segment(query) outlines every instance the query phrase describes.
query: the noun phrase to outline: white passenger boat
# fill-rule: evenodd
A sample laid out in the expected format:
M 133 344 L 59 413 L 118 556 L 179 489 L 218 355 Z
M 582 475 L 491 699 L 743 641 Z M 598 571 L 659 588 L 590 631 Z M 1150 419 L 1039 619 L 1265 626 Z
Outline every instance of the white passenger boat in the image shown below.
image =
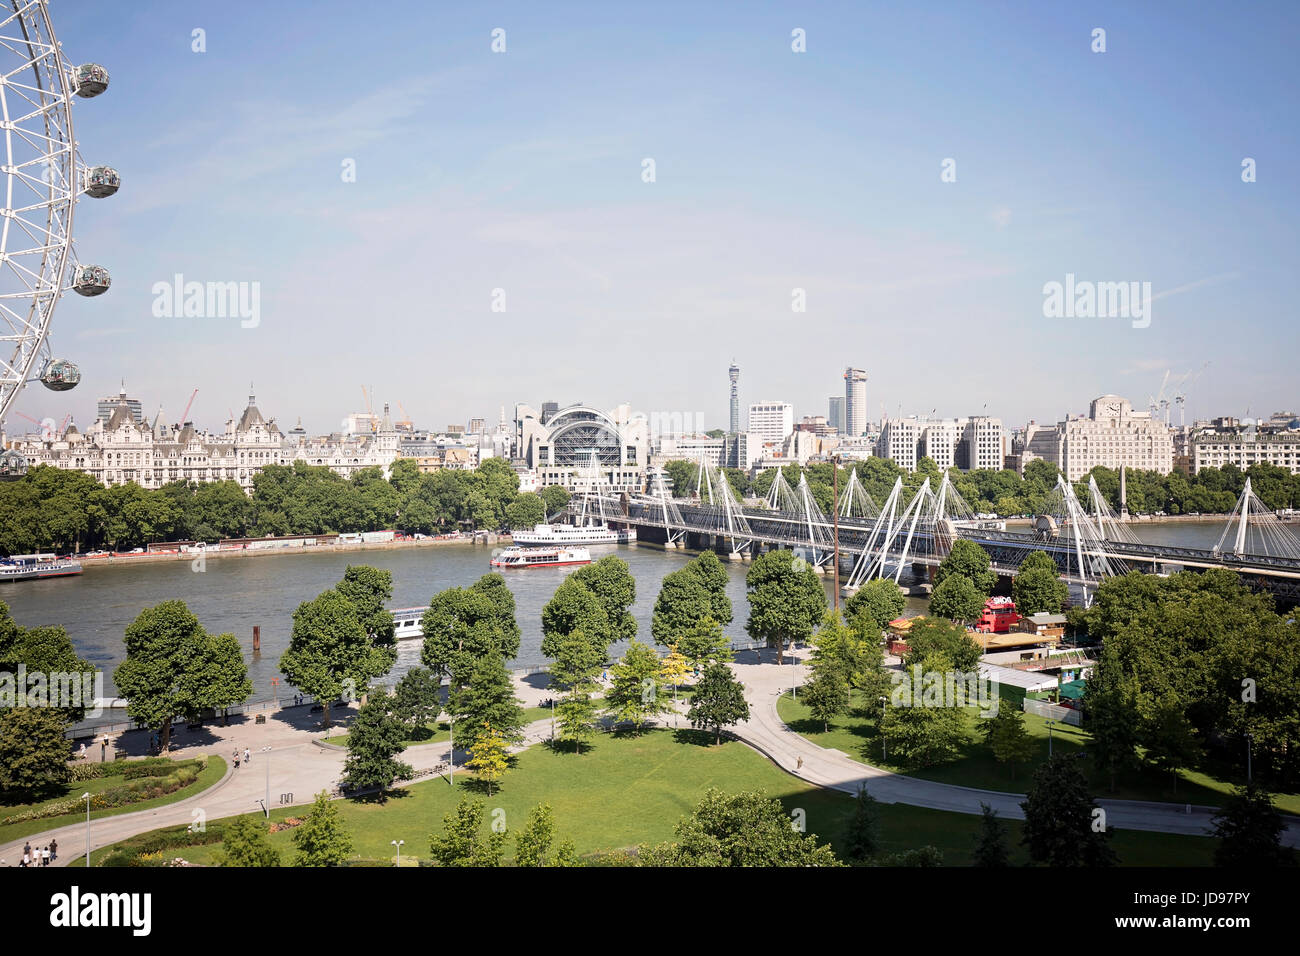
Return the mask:
M 81 574 L 83 570 L 79 562 L 71 559 L 62 559 L 53 554 L 33 554 L 31 555 L 17 555 L 6 558 L 0 558 L 0 582 L 24 580 L 75 575 Z
M 532 547 L 555 547 L 577 545 L 610 544 L 628 544 L 636 541 L 636 533 L 634 529 L 621 530 L 611 529 L 606 524 L 572 525 L 537 524 L 531 531 L 520 531 L 512 533 L 512 540 L 517 545 Z
M 502 551 L 492 559 L 491 566 L 505 569 L 509 568 L 524 569 L 533 568 L 591 564 L 590 552 L 584 547 L 527 547 L 513 546 Z

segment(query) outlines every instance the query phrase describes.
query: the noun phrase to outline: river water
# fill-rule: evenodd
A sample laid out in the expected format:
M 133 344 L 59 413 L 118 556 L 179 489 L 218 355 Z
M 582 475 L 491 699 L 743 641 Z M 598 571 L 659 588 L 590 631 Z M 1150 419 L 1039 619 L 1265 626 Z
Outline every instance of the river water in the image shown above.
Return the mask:
M 182 599 L 210 633 L 233 632 L 243 645 L 256 700 L 291 694 L 282 681 L 278 695 L 270 680 L 278 676 L 277 660 L 288 644 L 294 608 L 339 582 L 348 564 L 365 564 L 392 571 L 395 608 L 425 606 L 438 591 L 454 586 L 467 586 L 489 571 L 490 548 L 456 543 L 429 547 L 357 552 L 302 553 L 252 558 L 210 557 L 203 573 L 194 573 L 186 560 L 140 565 L 89 566 L 79 577 L 10 583 L 0 593 L 16 621 L 26 626 L 53 625 L 65 627 L 80 655 L 104 671 L 105 696 L 116 696 L 111 674 L 124 655 L 123 630 L 143 609 L 166 600 Z M 540 652 L 542 608 L 571 568 L 513 570 L 504 574 L 515 597 L 522 636 L 519 656 L 511 666 L 524 667 L 546 663 Z M 627 562 L 638 586 L 633 613 L 639 625 L 638 639 L 651 643 L 650 615 L 664 575 L 686 563 L 692 555 L 651 546 L 592 546 L 593 559 L 614 553 Z M 1221 521 L 1131 525 L 1141 540 L 1151 543 L 1210 548 L 1224 527 Z M 744 583 L 745 563 L 731 562 L 728 589 L 735 619 L 725 630 L 734 641 L 747 641 L 743 627 L 748 615 Z M 418 661 L 420 641 L 401 641 L 394 678 Z M 261 655 L 252 654 L 252 627 L 261 626 Z M 911 612 L 923 610 L 924 601 L 908 599 Z

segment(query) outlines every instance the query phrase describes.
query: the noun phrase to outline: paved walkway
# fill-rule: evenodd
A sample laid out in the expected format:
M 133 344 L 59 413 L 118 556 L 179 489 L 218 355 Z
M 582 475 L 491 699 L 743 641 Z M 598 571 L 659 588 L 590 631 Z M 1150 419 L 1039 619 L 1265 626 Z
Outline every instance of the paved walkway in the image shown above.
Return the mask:
M 209 820 L 261 810 L 269 790 L 271 807 L 310 804 L 319 790 L 333 791 L 342 775 L 345 750 L 321 746 L 320 715 L 303 706 L 268 713 L 265 725 L 246 720 L 174 734 L 172 756 L 178 759 L 216 753 L 231 762 L 232 751 L 250 749 L 252 760 L 235 771 L 232 765 L 219 783 L 190 798 L 157 808 L 91 820 L 92 851 L 154 828 L 191 824 L 199 810 Z M 969 788 L 904 776 L 856 761 L 839 751 L 818 746 L 785 726 L 777 715 L 777 698 L 794 683 L 802 684 L 808 677 L 804 663 L 735 663 L 733 669 L 744 684 L 751 711 L 750 720 L 733 728 L 736 736 L 788 772 L 812 784 L 853 794 L 862 783 L 880 801 L 978 815 L 981 802 L 991 805 L 1003 818 L 1024 819 L 1020 804 L 1025 795 Z M 1097 800 L 1107 811 L 1108 825 L 1115 828 L 1207 835 L 1213 810 L 1163 803 L 1117 800 Z M 57 837 L 60 853 L 55 865 L 64 865 L 86 852 L 86 829 L 84 821 L 0 845 L 0 865 L 17 866 L 25 842 L 42 847 Z M 430 770 L 450 761 L 449 747 L 446 741 L 409 747 L 401 758 L 418 770 Z M 550 695 L 544 688 L 545 675 L 516 679 L 517 694 L 531 707 Z M 525 727 L 525 740 L 514 752 L 550 738 L 551 721 L 543 718 Z M 1300 846 L 1300 825 L 1292 823 L 1282 838 L 1289 845 Z M 345 724 L 355 713 L 354 709 L 334 708 L 332 721 Z M 139 747 L 147 742 L 146 732 L 130 733 L 123 739 Z
M 777 701 L 781 693 L 806 681 L 809 672 L 806 664 L 733 664 L 733 669 L 745 685 L 752 718 L 734 729 L 738 737 L 787 771 L 813 784 L 854 794 L 862 784 L 880 802 L 906 804 L 940 810 L 979 815 L 981 802 L 992 806 L 1003 818 L 1024 819 L 1020 804 L 1026 795 L 964 787 L 900 775 L 856 761 L 839 751 L 818 746 L 786 726 L 778 716 Z M 1212 809 L 1194 806 L 1189 814 L 1185 805 L 1140 801 L 1097 799 L 1097 804 L 1106 810 L 1108 827 L 1196 835 L 1208 835 L 1212 829 Z M 1282 839 L 1290 846 L 1300 846 L 1300 824 L 1291 823 Z

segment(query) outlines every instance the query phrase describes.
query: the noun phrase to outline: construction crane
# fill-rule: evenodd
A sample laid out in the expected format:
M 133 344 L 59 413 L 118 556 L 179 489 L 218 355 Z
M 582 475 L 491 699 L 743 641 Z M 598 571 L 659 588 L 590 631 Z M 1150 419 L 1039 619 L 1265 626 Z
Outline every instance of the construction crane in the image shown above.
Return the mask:
M 180 420 L 179 424 L 183 426 L 188 421 L 188 417 L 194 400 L 199 389 L 195 388 L 189 399 Z
M 1180 427 L 1185 427 L 1186 397 L 1186 392 L 1200 377 L 1211 362 L 1207 361 L 1198 369 L 1194 371 L 1190 370 L 1175 384 L 1175 393 L 1174 400 L 1179 409 L 1180 419 Z
M 394 423 L 398 426 L 404 426 L 407 431 L 411 431 L 413 427 L 412 420 L 399 399 L 398 404 L 404 418 Z
M 1168 385 L 1170 374 L 1170 370 L 1166 370 L 1159 392 L 1155 396 L 1148 395 L 1148 404 L 1149 410 L 1153 419 L 1159 419 L 1161 409 L 1165 409 L 1167 422 L 1167 413 L 1169 405 L 1169 401 L 1165 397 L 1165 392 Z
M 374 414 L 370 395 L 367 391 L 367 387 L 363 386 L 361 388 L 369 421 L 370 430 L 373 434 L 377 429 L 377 422 Z M 374 391 L 372 386 L 370 392 Z

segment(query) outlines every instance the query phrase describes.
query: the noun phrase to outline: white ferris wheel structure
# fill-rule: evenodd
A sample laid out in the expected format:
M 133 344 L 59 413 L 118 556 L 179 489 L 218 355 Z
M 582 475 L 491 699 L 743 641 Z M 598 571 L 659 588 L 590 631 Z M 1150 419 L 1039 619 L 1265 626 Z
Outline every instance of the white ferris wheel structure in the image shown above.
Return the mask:
M 0 429 L 22 389 L 34 381 L 58 392 L 75 387 L 82 377 L 78 366 L 53 354 L 49 337 L 53 316 L 63 293 L 69 289 L 85 297 L 106 293 L 112 280 L 103 266 L 79 263 L 73 244 L 73 216 L 81 197 L 104 198 L 117 193 L 121 178 L 110 166 L 86 166 L 81 160 L 73 131 L 73 105 L 76 99 L 96 97 L 108 87 L 108 72 L 97 63 L 71 64 L 56 37 L 45 0 L 0 0 L 0 223 Z M 20 477 L 26 470 L 26 461 L 14 451 L 0 451 L 0 479 Z

